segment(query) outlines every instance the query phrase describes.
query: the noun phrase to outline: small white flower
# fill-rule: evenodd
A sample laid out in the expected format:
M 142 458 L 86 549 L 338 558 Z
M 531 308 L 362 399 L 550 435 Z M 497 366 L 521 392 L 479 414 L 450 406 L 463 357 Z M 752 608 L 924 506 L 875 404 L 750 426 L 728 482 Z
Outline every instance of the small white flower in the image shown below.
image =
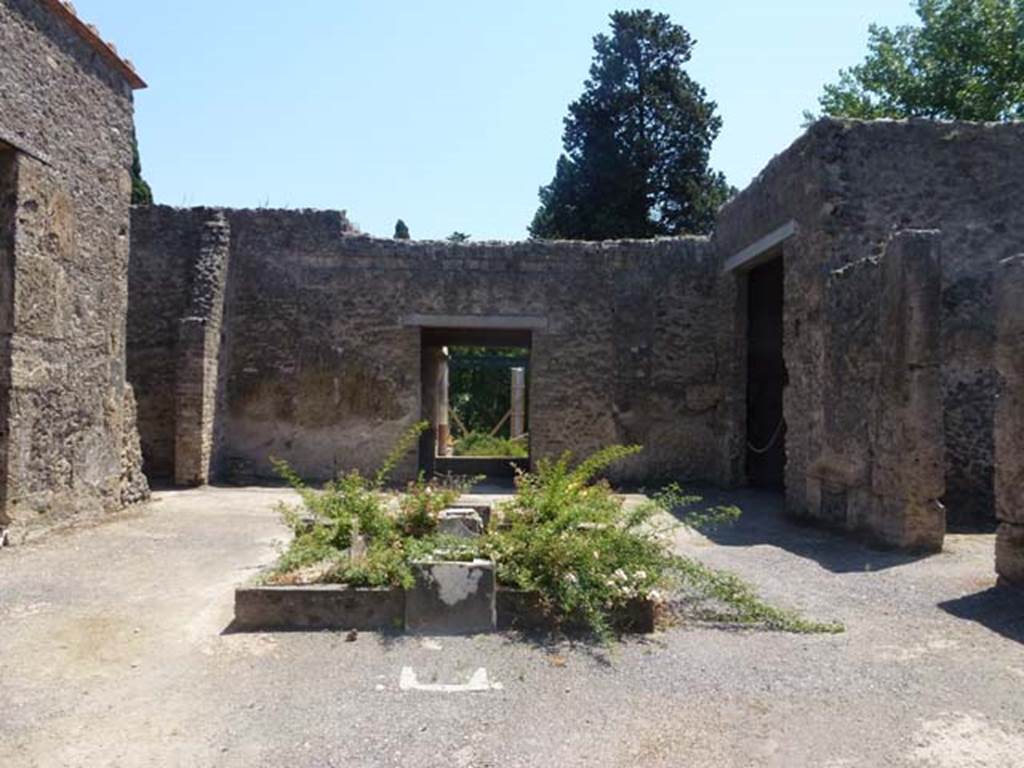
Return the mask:
M 641 570 L 635 573 L 635 578 L 639 581 L 646 580 L 647 576 L 646 572 Z
M 579 583 L 578 577 L 573 573 L 569 573 L 565 574 L 564 579 L 571 584 L 575 585 Z

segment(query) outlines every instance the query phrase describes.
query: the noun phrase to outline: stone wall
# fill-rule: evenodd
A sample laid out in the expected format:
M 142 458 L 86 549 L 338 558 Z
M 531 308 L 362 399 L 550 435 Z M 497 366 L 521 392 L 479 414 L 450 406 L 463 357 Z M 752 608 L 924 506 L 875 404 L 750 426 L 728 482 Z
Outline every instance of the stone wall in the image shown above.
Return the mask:
M 193 270 L 188 313 L 179 323 L 175 396 L 175 482 L 180 485 L 206 485 L 215 470 L 214 459 L 217 438 L 221 434 L 217 429 L 216 419 L 223 381 L 220 364 L 223 338 L 223 318 L 230 248 L 230 229 L 222 213 L 218 213 L 204 225 L 200 242 L 199 257 Z
M 611 443 L 641 443 L 648 450 L 619 472 L 620 480 L 661 476 L 717 478 L 722 475 L 719 429 L 723 399 L 717 364 L 717 265 L 706 239 L 600 243 L 451 244 L 378 240 L 354 234 L 342 214 L 333 212 L 227 211 L 231 245 L 222 366 L 223 391 L 216 419 L 223 432 L 213 461 L 222 477 L 268 477 L 270 456 L 288 459 L 303 475 L 323 479 L 343 468 L 374 469 L 404 429 L 421 418 L 421 318 L 457 317 L 462 321 L 526 318 L 533 324 L 530 396 L 531 449 L 534 457 L 555 455 L 566 449 L 582 454 Z M 198 254 L 198 230 L 210 212 L 156 207 L 136 212 L 132 273 L 139 291 L 139 312 L 133 298 L 130 337 L 149 340 L 145 349 L 130 353 L 132 380 L 148 400 L 147 382 L 157 382 L 157 391 L 173 391 L 167 372 L 170 331 L 182 316 L 187 277 Z M 144 447 L 164 444 L 173 430 L 166 413 L 140 417 Z M 155 300 L 142 289 L 158 268 L 177 299 Z
M 993 456 L 992 441 L 995 377 L 992 359 L 994 328 L 991 273 L 997 260 L 1015 252 L 1024 234 L 1024 126 L 881 121 L 872 123 L 825 120 L 815 125 L 789 149 L 773 161 L 759 178 L 721 212 L 715 242 L 724 260 L 787 223 L 795 222 L 798 231 L 783 244 L 786 256 L 786 358 L 790 383 L 786 396 L 788 434 L 787 497 L 792 509 L 818 515 L 807 488 L 815 486 L 814 467 L 829 437 L 826 416 L 830 404 L 821 380 L 831 336 L 845 331 L 829 324 L 826 312 L 830 273 L 865 259 L 880 259 L 893 232 L 905 229 L 940 229 L 943 265 L 942 324 L 946 502 L 952 522 L 983 523 L 993 517 Z M 733 432 L 743 432 L 738 411 L 733 420 Z M 743 366 L 738 355 L 732 364 Z
M 22 527 L 54 523 L 68 516 L 111 510 L 145 493 L 136 467 L 130 465 L 135 430 L 124 368 L 129 230 L 130 168 L 132 157 L 132 92 L 124 77 L 60 17 L 33 0 L 0 0 L 0 140 L 15 149 L 16 181 L 14 246 L 5 267 L 12 278 L 4 369 L 9 375 L 6 433 L 4 514 Z
M 15 221 L 17 206 L 17 155 L 0 144 L 0 528 L 11 523 L 7 511 L 7 474 L 9 446 L 9 398 L 11 386 L 11 338 L 13 330 L 13 286 Z
M 930 552 L 941 549 L 946 528 L 945 510 L 939 500 L 944 491 L 944 446 L 941 353 L 941 269 L 940 234 L 934 231 L 901 231 L 893 235 L 880 258 L 869 258 L 830 272 L 826 283 L 824 368 L 821 380 L 823 393 L 822 448 L 808 469 L 806 488 L 809 507 L 822 520 L 864 533 L 883 544 Z
M 996 569 L 1001 581 L 1007 584 L 1024 587 L 1024 349 L 1024 254 L 1005 259 L 997 268 L 998 329 L 996 360 L 1001 385 L 995 424 L 997 513 L 1000 523 L 997 535 Z
M 138 403 L 138 417 L 145 472 L 152 480 L 165 481 L 173 480 L 176 434 L 176 388 L 180 321 L 188 315 L 193 275 L 200 256 L 204 224 L 217 216 L 214 210 L 198 208 L 169 217 L 160 206 L 134 208 L 132 212 L 129 292 L 127 368 L 128 378 L 135 390 Z

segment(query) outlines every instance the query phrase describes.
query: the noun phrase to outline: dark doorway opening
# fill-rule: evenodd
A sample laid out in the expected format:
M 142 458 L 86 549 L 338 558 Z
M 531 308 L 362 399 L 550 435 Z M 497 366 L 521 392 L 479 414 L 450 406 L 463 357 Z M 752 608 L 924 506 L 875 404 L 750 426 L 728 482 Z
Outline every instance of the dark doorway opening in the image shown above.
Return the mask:
M 430 426 L 420 445 L 420 470 L 429 475 L 483 476 L 489 479 L 506 479 L 514 477 L 516 471 L 528 469 L 530 462 L 528 396 L 531 335 L 529 331 L 474 329 L 427 328 L 422 330 L 422 398 L 423 418 Z
M 786 459 L 785 441 L 786 431 L 783 402 L 783 393 L 788 381 L 783 348 L 784 273 L 783 258 L 781 254 L 749 271 L 748 275 L 747 306 L 747 429 L 746 476 L 751 487 L 783 490 Z

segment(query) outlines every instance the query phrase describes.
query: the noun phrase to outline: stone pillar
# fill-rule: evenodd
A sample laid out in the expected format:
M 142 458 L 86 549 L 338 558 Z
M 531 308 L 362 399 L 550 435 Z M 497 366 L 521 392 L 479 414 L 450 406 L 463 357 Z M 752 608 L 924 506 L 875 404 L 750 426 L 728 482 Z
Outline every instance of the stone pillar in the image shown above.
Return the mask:
M 525 432 L 526 386 L 526 368 L 511 368 L 511 430 L 510 435 L 513 440 L 522 437 Z
M 872 447 L 871 486 L 877 505 L 869 527 L 885 543 L 902 548 L 926 551 L 941 551 L 945 530 L 945 511 L 939 500 L 945 491 L 943 409 L 941 378 L 942 269 L 939 231 L 902 231 L 893 236 L 883 258 L 878 330 L 879 366 L 875 395 L 876 409 L 871 430 Z
M 442 348 L 438 360 L 437 383 L 437 393 L 436 397 L 437 407 L 435 421 L 437 432 L 437 456 L 449 456 L 449 439 L 450 435 L 449 414 L 449 408 L 450 368 L 447 348 Z
M 437 417 L 440 406 L 438 398 L 441 389 L 439 383 L 442 376 L 443 348 L 434 346 L 426 346 L 421 349 L 421 416 L 429 425 L 427 431 L 422 435 L 420 445 L 419 468 L 429 476 L 433 475 L 438 452 L 439 436 L 439 428 Z
M 193 272 L 189 312 L 180 322 L 177 352 L 175 463 L 175 484 L 191 486 L 205 484 L 210 481 L 214 444 L 214 434 L 220 361 L 222 326 L 230 245 L 230 227 L 223 213 L 219 212 L 204 225 L 199 256 Z
M 1024 255 L 1017 255 L 999 263 L 996 273 L 997 337 L 995 349 L 995 364 L 1001 381 L 995 420 L 995 477 L 996 511 L 999 524 L 996 547 L 996 570 L 1002 584 L 1024 587 Z

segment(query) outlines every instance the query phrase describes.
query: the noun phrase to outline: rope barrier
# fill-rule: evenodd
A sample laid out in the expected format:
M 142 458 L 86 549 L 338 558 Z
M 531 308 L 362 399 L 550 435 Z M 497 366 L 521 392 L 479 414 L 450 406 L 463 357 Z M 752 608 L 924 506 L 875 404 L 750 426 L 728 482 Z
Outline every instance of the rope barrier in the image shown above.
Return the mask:
M 749 441 L 747 442 L 747 446 L 750 451 L 755 454 L 760 455 L 766 454 L 773 448 L 781 434 L 784 424 L 784 416 L 779 421 L 779 423 L 767 444 L 762 448 L 758 448 Z

